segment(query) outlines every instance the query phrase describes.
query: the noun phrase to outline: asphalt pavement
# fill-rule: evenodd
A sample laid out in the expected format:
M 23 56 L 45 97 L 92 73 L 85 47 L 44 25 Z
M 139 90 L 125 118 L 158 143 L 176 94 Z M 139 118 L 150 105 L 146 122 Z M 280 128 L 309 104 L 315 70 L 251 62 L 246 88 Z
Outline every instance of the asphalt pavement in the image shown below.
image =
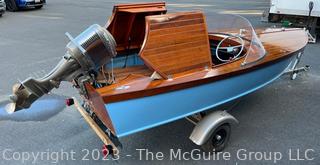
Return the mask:
M 319 44 L 309 44 L 306 49 L 301 64 L 311 66 L 311 70 L 298 76 L 296 80 L 291 80 L 287 75 L 282 77 L 266 87 L 241 99 L 239 103 L 231 112 L 241 123 L 237 126 L 232 128 L 232 134 L 230 142 L 222 155 L 217 155 L 206 160 L 198 152 L 199 147 L 191 142 L 188 138 L 194 126 L 184 119 L 125 137 L 120 139 L 123 145 L 120 155 L 120 159 L 116 161 L 102 160 L 100 153 L 102 143 L 89 127 L 74 107 L 69 107 L 47 120 L 43 121 L 27 121 L 21 122 L 6 120 L 0 120 L 0 164 L 83 164 L 218 164 L 240 165 L 261 164 L 320 165 L 320 111 L 319 107 L 320 97 L 320 69 Z M 75 36 L 92 24 L 105 25 L 112 12 L 112 8 L 115 3 L 135 2 L 135 0 L 128 1 L 120 0 L 116 1 L 82 0 L 71 1 L 61 0 L 48 0 L 46 5 L 40 10 L 27 10 L 16 12 L 6 12 L 0 19 L 0 99 L 6 98 L 11 92 L 11 85 L 30 76 L 39 77 L 49 71 L 54 67 L 65 52 L 65 45 L 69 42 L 63 33 L 68 32 Z M 255 27 L 267 27 L 272 25 L 261 21 L 261 14 L 269 5 L 269 0 L 186 0 L 182 1 L 170 0 L 167 4 L 169 12 L 194 9 L 201 9 L 208 12 L 239 14 L 249 19 Z M 63 83 L 60 88 L 53 91 L 56 95 L 76 96 L 77 92 L 67 83 Z M 180 152 L 182 157 L 169 157 Z M 188 153 L 194 151 L 193 155 Z

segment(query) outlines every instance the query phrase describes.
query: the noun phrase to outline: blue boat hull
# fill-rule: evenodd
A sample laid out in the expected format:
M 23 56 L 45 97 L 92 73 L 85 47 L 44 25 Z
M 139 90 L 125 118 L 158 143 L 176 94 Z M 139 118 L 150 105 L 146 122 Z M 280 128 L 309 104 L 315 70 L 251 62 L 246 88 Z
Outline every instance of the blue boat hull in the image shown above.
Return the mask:
M 291 62 L 292 58 L 287 58 L 272 64 L 253 71 L 203 85 L 199 86 L 171 92 L 152 96 L 111 103 L 105 105 L 114 126 L 117 136 L 121 137 L 157 126 L 180 119 L 193 114 L 210 109 L 238 98 L 255 91 L 270 83 L 279 77 Z

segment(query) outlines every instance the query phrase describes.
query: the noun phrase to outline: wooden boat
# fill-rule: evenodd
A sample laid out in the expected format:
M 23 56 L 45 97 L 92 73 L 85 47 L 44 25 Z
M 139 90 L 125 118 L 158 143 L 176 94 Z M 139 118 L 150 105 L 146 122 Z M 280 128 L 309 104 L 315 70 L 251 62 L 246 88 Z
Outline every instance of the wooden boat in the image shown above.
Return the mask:
M 198 123 L 190 137 L 192 141 L 208 150 L 221 151 L 229 139 L 230 125 L 238 121 L 225 111 L 219 111 L 211 113 L 203 113 L 210 109 L 231 101 L 257 90 L 277 79 L 289 66 L 292 60 L 302 53 L 308 41 L 307 35 L 304 29 L 253 29 L 249 21 L 242 17 L 233 15 L 206 15 L 200 11 L 181 12 L 168 14 L 164 2 L 154 3 L 124 4 L 115 6 L 112 15 L 105 28 L 109 31 L 117 43 L 116 50 L 118 55 L 95 74 L 95 80 L 74 85 L 79 89 L 84 101 L 81 105 L 77 100 L 73 99 L 68 100 L 70 105 L 74 100 L 77 108 L 104 143 L 108 145 L 108 151 L 113 151 L 119 144 L 118 138 L 122 137 L 183 118 L 200 113 L 200 121 L 198 117 L 188 118 Z
M 115 137 L 122 137 L 201 112 L 233 100 L 250 93 L 268 84 L 281 76 L 290 63 L 299 53 L 303 52 L 308 40 L 306 32 L 302 29 L 257 29 L 256 34 L 249 23 L 243 18 L 237 17 L 239 24 L 246 25 L 237 29 L 232 27 L 221 29 L 207 29 L 204 13 L 198 11 L 167 14 L 163 3 L 152 3 L 148 4 L 120 5 L 114 7 L 113 14 L 106 27 L 113 35 L 117 43 L 118 58 L 114 59 L 114 83 L 100 88 L 87 84 L 88 97 L 85 102 L 89 104 L 90 109 Z M 243 52 L 239 57 L 224 61 L 219 60 L 215 57 L 215 51 L 212 51 L 222 39 L 226 39 L 221 44 L 225 47 L 237 45 L 241 45 L 238 40 L 232 37 L 228 38 L 229 34 L 240 33 L 241 28 L 248 33 L 241 37 L 247 37 Z M 103 83 L 104 79 L 101 72 L 98 80 Z M 233 21 L 237 16 L 231 16 Z M 122 52 L 126 55 L 121 56 Z
M 216 58 L 214 50 L 223 39 L 222 47 L 232 47 L 236 45 L 241 45 L 233 33 L 240 33 L 241 27 L 237 29 L 233 27 L 208 31 L 204 14 L 198 11 L 164 14 L 166 11 L 164 3 L 150 3 L 146 4 L 129 4 L 114 6 L 113 14 L 106 27 L 114 37 L 117 43 L 118 58 L 114 59 L 114 68 L 113 72 L 115 80 L 112 84 L 100 88 L 87 84 L 88 96 L 85 102 L 89 105 L 89 111 L 94 113 L 104 126 L 116 137 L 122 137 L 201 112 L 233 100 L 250 93 L 270 83 L 281 76 L 290 63 L 299 53 L 303 52 L 308 40 L 306 32 L 302 29 L 257 29 L 256 33 L 245 19 L 241 18 L 240 24 L 246 24 L 241 28 L 249 34 L 242 35 L 245 41 L 242 53 L 237 58 L 229 57 L 223 61 Z M 98 81 L 105 84 L 103 76 L 101 71 Z M 229 53 L 221 53 L 227 57 Z M 206 143 L 201 141 L 200 145 Z

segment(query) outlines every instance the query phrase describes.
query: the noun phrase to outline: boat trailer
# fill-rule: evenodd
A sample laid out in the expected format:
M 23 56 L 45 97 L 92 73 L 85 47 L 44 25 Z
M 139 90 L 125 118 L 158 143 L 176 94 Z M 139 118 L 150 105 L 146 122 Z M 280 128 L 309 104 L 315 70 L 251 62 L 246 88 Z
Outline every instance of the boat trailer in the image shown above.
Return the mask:
M 189 138 L 196 144 L 202 147 L 203 150 L 207 152 L 219 152 L 224 149 L 229 140 L 231 132 L 231 126 L 235 126 L 239 123 L 237 119 L 226 111 L 216 110 L 211 112 L 203 112 L 199 113 L 186 117 L 188 121 L 195 125 L 195 126 Z M 122 145 L 116 137 L 112 135 L 108 129 L 101 124 L 93 117 L 75 97 L 66 99 L 66 105 L 70 106 L 74 105 L 81 115 L 104 144 L 102 148 L 102 152 L 104 156 L 110 156 L 114 157 L 119 154 Z
M 310 70 L 310 65 L 306 65 L 302 67 L 298 67 L 299 64 L 303 55 L 304 55 L 304 51 L 303 51 L 299 53 L 298 54 L 295 59 L 289 67 L 288 67 L 287 71 L 284 72 L 284 74 L 290 74 L 290 76 L 291 80 L 295 80 L 297 77 L 298 73 L 302 72 L 306 72 Z

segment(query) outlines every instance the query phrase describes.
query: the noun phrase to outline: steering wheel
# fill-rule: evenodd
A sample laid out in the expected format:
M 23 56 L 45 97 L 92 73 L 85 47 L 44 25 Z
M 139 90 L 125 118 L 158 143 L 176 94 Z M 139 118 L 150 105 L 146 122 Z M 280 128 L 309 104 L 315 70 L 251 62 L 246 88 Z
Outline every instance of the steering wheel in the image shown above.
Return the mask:
M 238 54 L 231 58 L 234 59 L 235 59 L 239 57 L 243 51 L 244 49 L 245 44 L 243 39 L 239 36 L 235 35 L 230 35 L 226 37 L 220 41 L 216 48 L 216 55 L 217 59 L 221 61 L 222 62 L 228 62 L 231 60 L 229 59 L 225 60 L 221 58 L 220 59 L 219 53 L 219 49 L 222 49 L 221 44 L 222 46 L 222 43 L 228 39 L 233 38 L 237 38 L 239 39 L 241 44 L 239 45 L 234 46 L 224 47 L 225 50 L 226 48 L 228 53 L 234 51 L 235 49 L 236 48 L 241 47 L 241 48 Z

